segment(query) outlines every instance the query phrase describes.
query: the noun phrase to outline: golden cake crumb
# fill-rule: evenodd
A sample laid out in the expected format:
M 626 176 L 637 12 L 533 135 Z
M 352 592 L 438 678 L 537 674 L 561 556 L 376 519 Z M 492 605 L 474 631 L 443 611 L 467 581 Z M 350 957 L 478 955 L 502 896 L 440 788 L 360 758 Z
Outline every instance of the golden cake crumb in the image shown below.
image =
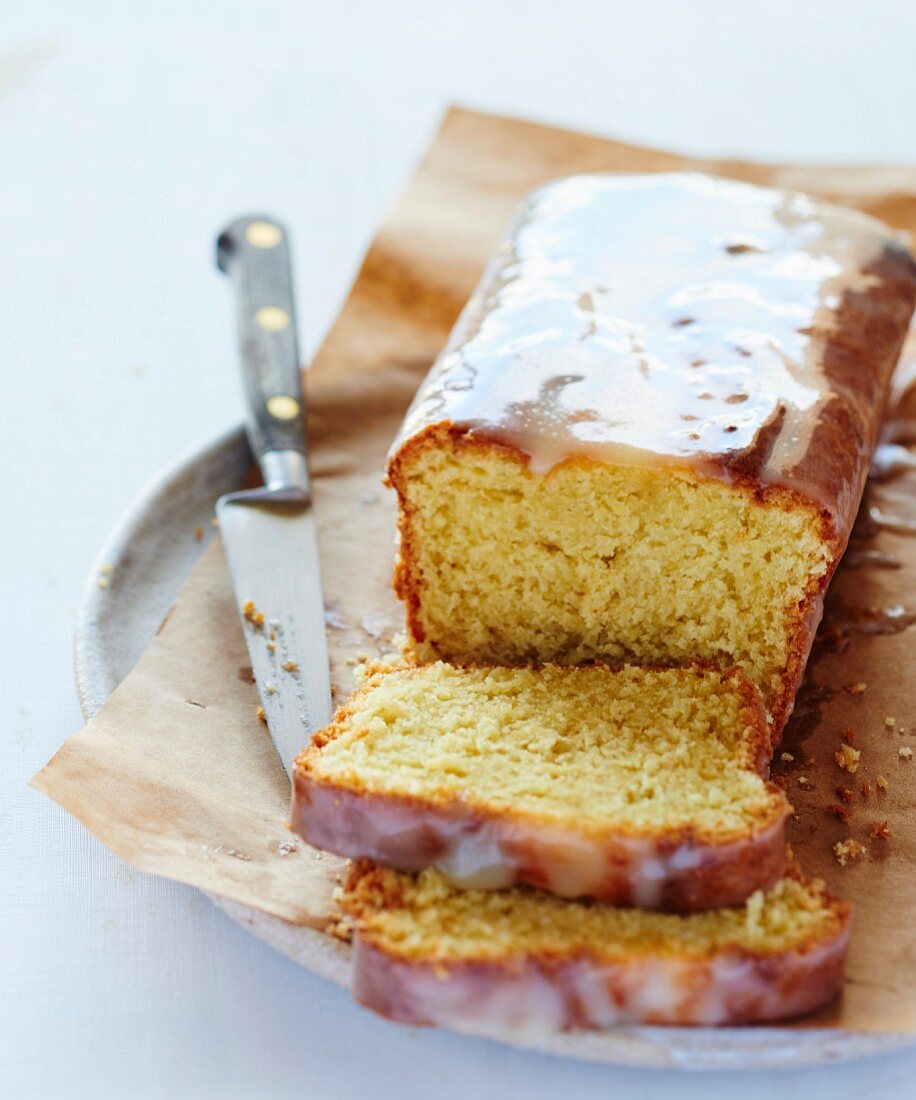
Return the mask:
M 266 724 L 267 722 L 266 714 L 263 707 L 259 704 L 255 709 L 256 717 L 261 721 Z
M 861 756 L 861 751 L 853 748 L 848 744 L 844 744 L 835 753 L 835 760 L 840 767 L 851 774 L 855 774 L 858 769 Z
M 251 623 L 257 629 L 261 629 L 264 627 L 265 619 L 264 613 L 258 610 L 252 600 L 246 600 L 242 606 L 242 614 L 245 620 Z
M 848 803 L 852 801 L 854 797 L 854 791 L 842 785 L 836 785 L 835 792 L 838 798 L 843 802 Z
M 866 854 L 866 848 L 858 841 L 852 838 L 849 838 L 845 840 L 836 842 L 833 847 L 834 854 L 837 861 L 840 866 L 846 866 L 848 862 L 857 860 Z
M 297 661 L 288 660 L 281 665 L 283 670 L 289 673 L 294 673 L 300 671 L 300 667 Z
M 889 840 L 893 835 L 887 820 L 882 822 L 876 821 L 872 822 L 869 834 L 871 838 L 876 839 Z
M 109 584 L 108 578 L 104 576 L 100 576 L 97 581 L 97 585 L 100 589 L 104 589 L 108 588 Z
M 856 695 L 864 693 L 867 687 L 866 682 L 855 682 L 845 686 L 844 690 L 851 695 Z
M 888 790 L 889 786 L 887 779 L 882 775 L 878 775 L 876 778 L 876 786 L 881 790 L 886 792 Z
M 913 755 L 913 750 L 908 747 L 899 747 L 898 750 L 898 755 L 901 759 L 906 760 L 910 760 Z
M 896 718 L 889 716 L 885 716 L 885 728 L 892 729 L 896 727 Z
M 790 753 L 786 752 L 782 752 L 780 755 L 780 760 L 784 762 L 794 762 L 794 756 Z

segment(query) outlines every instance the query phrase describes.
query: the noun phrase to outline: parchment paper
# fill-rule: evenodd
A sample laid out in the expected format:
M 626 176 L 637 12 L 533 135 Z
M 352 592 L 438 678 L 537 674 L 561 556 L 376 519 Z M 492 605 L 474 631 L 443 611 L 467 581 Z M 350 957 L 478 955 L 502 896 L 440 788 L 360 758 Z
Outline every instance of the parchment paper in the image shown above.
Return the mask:
M 557 176 L 584 171 L 652 171 L 688 168 L 810 191 L 867 211 L 916 233 L 916 168 L 762 166 L 728 161 L 695 161 L 525 122 L 452 109 L 407 190 L 380 230 L 345 306 L 308 375 L 309 421 L 336 693 L 348 692 L 356 659 L 389 651 L 402 616 L 389 588 L 393 553 L 393 499 L 380 483 L 385 453 L 413 392 L 442 343 L 517 202 L 527 190 Z M 72 736 L 34 782 L 130 864 L 231 898 L 291 922 L 324 928 L 333 913 L 332 888 L 343 861 L 308 848 L 286 831 L 288 787 L 265 728 L 254 715 L 257 699 L 218 541 L 209 546 L 143 658 L 86 728 Z M 776 764 L 798 812 L 790 836 L 804 867 L 857 905 L 846 997 L 814 1022 L 857 1030 L 916 1031 L 916 941 L 912 925 L 916 895 L 916 819 L 913 815 L 916 765 L 898 752 L 915 744 L 916 629 L 896 631 L 915 602 L 916 538 L 867 528 L 854 548 L 859 559 L 891 554 L 894 560 L 842 567 L 834 586 L 826 644 L 819 645 L 784 750 L 794 758 Z M 903 477 L 881 491 L 884 510 L 916 519 L 916 483 Z M 856 776 L 841 770 L 833 757 L 848 726 L 862 755 Z M 851 837 L 867 848 L 865 856 L 840 868 L 832 845 Z M 870 837 L 873 824 L 887 821 L 891 838 Z M 826 808 L 836 803 L 851 815 L 846 823 Z M 846 804 L 834 792 L 838 784 L 854 792 Z M 859 788 L 867 777 L 873 790 L 866 799 Z M 875 788 L 879 773 L 887 779 L 887 792 Z

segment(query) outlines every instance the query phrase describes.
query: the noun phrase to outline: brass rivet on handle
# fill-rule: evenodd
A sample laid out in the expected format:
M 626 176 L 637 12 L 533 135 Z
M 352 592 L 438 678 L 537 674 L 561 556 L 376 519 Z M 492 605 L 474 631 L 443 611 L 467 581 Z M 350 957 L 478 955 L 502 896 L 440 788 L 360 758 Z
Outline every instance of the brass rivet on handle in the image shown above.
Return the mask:
M 269 414 L 279 420 L 288 421 L 297 418 L 300 414 L 300 405 L 296 399 L 287 395 L 273 395 L 266 401 L 266 408 Z
M 265 221 L 254 221 L 246 228 L 245 235 L 250 244 L 256 247 L 266 249 L 275 247 L 282 240 L 282 234 L 278 227 Z
M 290 325 L 290 315 L 280 306 L 265 306 L 258 309 L 255 314 L 255 321 L 263 330 L 274 332 L 281 331 Z

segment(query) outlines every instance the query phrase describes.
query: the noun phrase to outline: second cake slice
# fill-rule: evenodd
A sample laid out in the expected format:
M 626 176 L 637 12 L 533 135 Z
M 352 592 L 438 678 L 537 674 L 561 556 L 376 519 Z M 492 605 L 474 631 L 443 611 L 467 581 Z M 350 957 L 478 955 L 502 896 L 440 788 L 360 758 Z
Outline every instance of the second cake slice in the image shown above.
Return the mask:
M 753 891 L 770 887 L 785 868 L 784 819 L 791 809 L 779 788 L 766 780 L 770 740 L 758 691 L 740 672 L 699 665 L 680 668 L 542 666 L 537 668 L 459 667 L 441 664 L 375 671 L 297 760 L 291 827 L 313 845 L 347 856 L 370 858 L 407 872 L 434 866 L 460 885 L 500 888 L 523 882 L 569 897 L 591 896 L 619 904 L 674 911 L 689 911 L 742 903 Z

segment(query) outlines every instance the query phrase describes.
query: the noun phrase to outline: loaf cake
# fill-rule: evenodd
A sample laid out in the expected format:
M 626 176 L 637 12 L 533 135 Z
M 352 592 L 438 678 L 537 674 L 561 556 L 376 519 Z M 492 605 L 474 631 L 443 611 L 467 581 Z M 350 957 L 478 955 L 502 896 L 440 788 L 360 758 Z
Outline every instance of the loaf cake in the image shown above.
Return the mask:
M 436 663 L 415 668 L 377 669 L 296 761 L 291 827 L 314 846 L 346 856 L 371 858 L 406 872 L 434 866 L 461 885 L 503 888 L 522 881 L 569 897 L 588 895 L 620 904 L 681 912 L 739 904 L 756 890 L 769 887 L 785 872 L 784 820 L 791 809 L 780 789 L 764 779 L 769 756 L 769 733 L 758 691 L 738 669 L 724 672 L 711 665 L 660 669 L 636 666 L 457 667 Z
M 409 640 L 419 659 L 495 663 L 613 661 L 668 663 L 696 657 L 742 668 L 764 693 L 775 736 L 789 714 L 821 612 L 823 593 L 847 541 L 866 479 L 891 375 L 914 307 L 916 266 L 886 226 L 866 216 L 794 194 L 694 174 L 645 176 L 577 176 L 550 184 L 528 197 L 412 405 L 389 459 L 388 476 L 399 499 L 400 552 L 394 584 L 406 605 Z
M 627 1024 L 717 1025 L 771 1021 L 810 1012 L 840 992 L 850 919 L 847 907 L 828 896 L 820 883 L 805 882 L 793 874 L 782 879 L 767 893 L 757 892 L 741 907 L 684 915 L 665 914 L 562 899 L 523 887 L 501 892 L 458 890 L 433 869 L 414 876 L 358 863 L 339 897 L 353 925 L 354 957 L 353 994 L 359 1002 L 387 1017 L 408 1024 L 441 1026 L 499 1037 Z

